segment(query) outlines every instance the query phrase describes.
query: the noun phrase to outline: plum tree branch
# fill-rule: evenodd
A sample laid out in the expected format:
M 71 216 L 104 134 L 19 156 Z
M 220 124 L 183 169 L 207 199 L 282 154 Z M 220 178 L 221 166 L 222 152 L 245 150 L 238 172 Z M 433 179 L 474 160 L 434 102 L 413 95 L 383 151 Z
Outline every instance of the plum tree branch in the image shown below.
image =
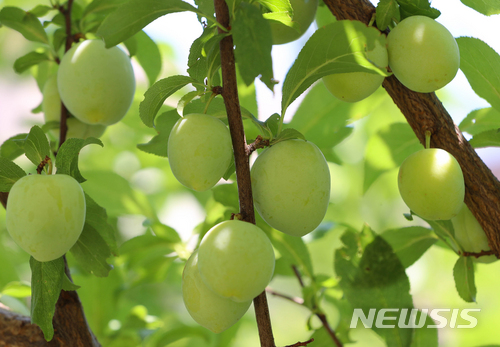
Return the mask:
M 233 49 L 233 39 L 231 35 L 227 35 L 220 42 L 221 67 L 223 88 L 221 92 L 226 109 L 229 127 L 232 140 L 236 171 L 241 220 L 255 224 L 255 216 L 252 193 L 249 161 L 238 94 L 234 52 Z M 254 299 L 254 305 L 259 333 L 260 341 L 262 347 L 275 347 L 274 339 L 266 296 L 265 292 L 262 293 Z M 230 28 L 230 16 L 228 7 L 225 0 L 214 0 L 215 11 L 217 20 L 220 23 L 219 34 L 225 33 L 221 28 Z
M 96 347 L 101 346 L 92 332 L 86 319 L 78 294 L 74 291 L 66 291 L 62 290 L 58 299 L 53 319 L 54 335 L 53 339 L 48 343 L 44 338 L 43 331 L 36 325 L 31 323 L 31 318 L 0 308 L 0 347 L 7 346 L 13 347 L 30 346 L 55 346 Z M 73 0 L 69 0 L 65 8 L 61 6 L 57 9 L 65 16 L 66 38 L 65 52 L 69 50 L 73 42 L 73 37 L 71 34 L 71 12 Z M 67 122 L 68 110 L 61 101 L 61 113 L 59 147 L 65 142 L 67 130 Z M 7 204 L 8 193 L 0 193 L 0 201 L 5 208 Z M 64 256 L 66 274 L 71 281 L 71 276 L 68 265 Z M 37 168 L 39 174 L 46 163 L 51 159 L 47 157 L 45 161 Z
M 411 91 L 402 85 L 393 75 L 384 79 L 383 86 L 401 111 L 421 143 L 425 145 L 425 133 L 428 129 L 432 133 L 431 142 L 431 147 L 441 148 L 452 154 L 458 161 L 464 174 L 466 190 L 465 202 L 484 230 L 489 241 L 489 245 L 496 256 L 500 258 L 500 183 L 487 166 L 483 162 L 455 124 L 447 111 L 434 93 L 419 93 Z M 362 21 L 367 25 L 375 12 L 375 7 L 367 0 L 323 0 L 337 20 L 345 19 Z

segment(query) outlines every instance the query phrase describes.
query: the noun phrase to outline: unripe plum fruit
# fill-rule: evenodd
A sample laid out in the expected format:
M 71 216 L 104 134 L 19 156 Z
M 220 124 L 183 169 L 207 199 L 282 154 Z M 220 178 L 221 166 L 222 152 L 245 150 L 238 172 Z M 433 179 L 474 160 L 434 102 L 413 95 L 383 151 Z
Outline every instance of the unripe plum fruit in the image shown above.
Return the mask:
M 252 223 L 236 220 L 230 220 L 219 223 L 208 231 L 201 241 L 198 252 L 198 266 L 202 280 L 213 292 L 222 297 L 238 302 L 246 302 L 253 299 L 261 293 L 269 283 L 273 275 L 275 263 L 274 250 L 268 237 L 261 229 Z
M 103 40 L 87 40 L 76 44 L 63 56 L 58 71 L 57 83 L 60 96 L 70 113 L 82 122 L 89 124 L 111 125 L 121 120 L 129 109 L 133 100 L 135 89 L 135 79 L 130 59 L 125 52 L 116 46 L 106 49 Z
M 465 187 L 463 174 L 460 166 L 455 158 L 445 150 L 436 148 L 427 148 L 414 153 L 404 160 L 400 168 L 398 176 L 398 185 L 401 196 L 408 207 L 415 213 L 424 219 L 433 220 L 449 220 L 458 214 L 464 201 Z
M 464 251 L 468 252 L 477 253 L 490 250 L 487 237 L 483 229 L 466 204 L 464 204 L 457 216 L 453 217 L 451 221 L 453 225 L 456 240 L 460 245 Z M 473 257 L 472 260 L 483 263 L 490 263 L 497 260 L 496 256 L 492 255 L 487 255 L 489 256 Z
M 43 91 L 42 112 L 43 110 L 45 122 L 56 121 L 60 121 L 61 111 L 61 101 L 57 85 L 57 75 L 54 75 L 48 79 L 44 86 Z M 91 125 L 80 121 L 74 117 L 70 117 L 66 119 L 67 125 L 67 131 L 66 138 L 80 138 L 84 139 L 88 137 L 94 137 L 98 138 L 103 135 L 104 131 L 106 130 L 106 126 L 97 124 L 95 125 Z M 59 138 L 59 128 L 51 130 L 51 132 L 54 137 Z
M 217 118 L 204 114 L 193 113 L 185 116 L 177 121 L 170 133 L 168 143 L 168 158 L 172 172 L 179 182 L 187 187 L 197 191 L 205 191 L 213 187 L 222 177 L 228 168 L 233 154 L 231 138 L 229 131 L 225 124 Z
M 417 92 L 428 93 L 440 89 L 453 80 L 460 66 L 460 57 L 458 45 L 454 37 L 443 25 L 428 17 L 416 15 L 408 17 L 401 21 L 389 34 L 387 40 L 390 68 L 398 80 L 409 89 Z
M 280 142 L 266 149 L 258 157 L 251 168 L 251 175 L 254 201 L 256 209 L 262 218 L 272 227 L 287 234 L 300 237 L 314 230 L 322 222 L 328 207 L 330 195 L 330 174 L 327 162 L 318 147 L 311 142 L 297 139 Z
M 191 317 L 199 324 L 205 327 L 215 333 L 219 333 L 227 329 L 233 325 L 245 314 L 252 302 L 252 299 L 245 302 L 236 302 L 230 299 L 221 297 L 209 289 L 201 279 L 198 267 L 198 253 L 194 252 L 187 261 L 184 268 L 182 278 L 182 290 L 184 303 Z
M 272 20 L 269 21 L 271 29 L 273 44 L 278 45 L 288 43 L 299 39 L 307 30 L 313 21 L 314 21 L 318 5 L 318 0 L 290 0 L 290 4 L 293 10 L 293 16 L 292 20 L 297 23 L 299 27 L 299 31 L 280 22 Z
M 381 75 L 367 72 L 353 72 L 349 73 L 342 73 L 334 74 L 323 77 L 323 81 L 328 90 L 336 97 L 342 101 L 351 102 L 357 102 L 367 97 L 376 91 L 383 81 L 385 77 Z M 373 50 L 367 52 L 367 58 L 380 67 L 386 67 L 388 64 L 388 56 L 387 49 L 383 46 L 376 42 Z
M 6 210 L 6 224 L 8 232 L 17 244 L 37 260 L 43 262 L 54 260 L 65 254 L 77 241 L 83 229 L 86 215 L 86 206 L 84 193 L 79 183 L 71 176 L 60 174 L 55 175 L 32 175 L 24 176 L 15 183 L 10 190 Z

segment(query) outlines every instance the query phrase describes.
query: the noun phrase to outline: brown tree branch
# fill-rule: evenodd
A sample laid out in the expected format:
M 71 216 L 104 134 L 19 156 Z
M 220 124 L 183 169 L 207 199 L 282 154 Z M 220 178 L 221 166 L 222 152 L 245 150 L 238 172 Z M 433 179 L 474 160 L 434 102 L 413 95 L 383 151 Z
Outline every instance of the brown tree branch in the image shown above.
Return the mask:
M 240 214 L 243 220 L 255 224 L 255 217 L 252 193 L 249 161 L 238 95 L 234 53 L 233 48 L 233 37 L 229 35 L 220 40 L 221 65 L 222 79 L 223 82 L 222 93 L 227 114 L 229 127 L 233 144 L 240 209 Z M 254 305 L 259 333 L 260 341 L 262 347 L 275 347 L 267 300 L 265 291 L 254 299 Z M 228 8 L 225 0 L 214 0 L 215 11 L 217 20 L 224 28 L 230 28 L 230 17 Z M 219 35 L 225 32 L 219 28 Z
M 383 86 L 406 118 L 421 143 L 425 145 L 425 131 L 430 130 L 432 134 L 431 141 L 431 147 L 441 148 L 452 154 L 458 161 L 464 174 L 466 190 L 465 202 L 484 230 L 489 242 L 490 247 L 497 257 L 500 257 L 500 183 L 490 170 L 479 157 L 468 141 L 464 137 L 440 101 L 434 93 L 419 93 L 411 91 L 402 85 L 393 75 L 383 81 Z M 368 24 L 376 8 L 367 0 L 323 0 L 335 17 L 339 20 L 345 19 L 358 20 Z

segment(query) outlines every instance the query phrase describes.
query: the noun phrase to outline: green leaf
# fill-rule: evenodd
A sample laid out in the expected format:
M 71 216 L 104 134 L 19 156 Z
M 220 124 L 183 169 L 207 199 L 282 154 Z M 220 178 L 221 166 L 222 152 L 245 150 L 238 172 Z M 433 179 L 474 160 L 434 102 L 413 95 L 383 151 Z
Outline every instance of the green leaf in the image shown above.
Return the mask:
M 67 291 L 75 291 L 81 287 L 75 284 L 70 280 L 66 274 L 63 277 L 62 290 Z
M 26 172 L 16 164 L 10 160 L 6 158 L 0 157 L 0 192 L 9 192 L 14 183 L 19 179 L 26 176 Z
M 175 244 L 160 237 L 148 234 L 135 237 L 124 242 L 120 249 L 121 258 L 123 258 L 125 266 L 132 272 L 136 273 L 134 280 L 135 285 L 142 283 L 161 282 L 165 280 L 166 274 L 173 262 L 177 257 L 172 255 L 175 251 Z
M 314 273 L 309 251 L 302 238 L 291 236 L 273 229 L 272 230 L 270 236 L 273 245 L 290 266 L 293 265 L 298 266 L 301 270 L 303 274 L 312 279 L 314 277 Z
M 89 180 L 81 185 L 85 192 L 93 198 L 99 206 L 106 206 L 106 211 L 109 216 L 115 217 L 128 214 L 145 214 L 150 213 L 147 208 L 140 204 L 138 200 L 139 193 L 132 190 L 129 181 L 116 173 L 111 171 L 87 171 L 86 176 Z M 146 203 L 146 201 L 141 201 L 141 203 Z
M 37 5 L 37 6 L 30 10 L 29 12 L 31 13 L 37 17 L 43 17 L 49 13 L 50 11 L 57 10 L 53 7 L 52 7 L 44 5 Z
M 210 27 L 204 29 L 203 33 L 195 40 L 191 46 L 188 58 L 188 72 L 191 77 L 199 81 L 204 81 L 207 77 L 207 85 L 210 89 L 217 82 L 213 79 L 218 76 L 217 73 L 220 68 L 220 55 L 219 42 L 227 35 L 223 34 L 217 34 L 217 27 Z M 204 90 L 205 86 L 197 86 L 198 89 Z
M 48 157 L 50 158 L 51 152 L 49 143 L 46 135 L 41 128 L 37 126 L 33 126 L 30 131 L 26 139 L 24 147 L 25 152 L 26 156 L 33 164 L 37 166 Z
M 31 67 L 40 63 L 44 61 L 49 61 L 50 57 L 45 53 L 31 52 L 17 59 L 14 64 L 14 69 L 16 73 L 21 73 L 25 71 Z
M 89 15 L 94 14 L 103 14 L 107 15 L 114 10 L 120 5 L 128 0 L 95 0 L 88 4 L 85 8 L 82 15 L 82 19 Z
M 0 157 L 3 157 L 7 159 L 13 160 L 24 154 L 24 144 L 28 134 L 19 134 L 14 136 L 13 136 L 6 140 L 0 147 Z
M 459 127 L 462 132 L 466 132 L 472 135 L 478 134 L 488 130 L 499 129 L 500 127 L 500 111 L 490 107 L 484 108 L 475 110 L 469 113 L 462 121 L 459 126 Z
M 54 315 L 56 303 L 59 297 L 63 282 L 63 277 L 66 276 L 64 271 L 65 267 L 64 261 L 62 257 L 52 261 L 46 262 L 39 262 L 30 256 L 30 264 L 32 276 L 31 283 L 31 322 L 38 325 L 43 331 L 45 339 L 49 341 L 53 338 L 54 332 L 52 324 L 52 319 Z
M 97 230 L 88 224 L 85 225 L 79 239 L 70 250 L 72 254 L 84 270 L 99 277 L 106 277 L 112 268 L 105 260 L 111 256 L 110 250 L 106 243 Z
M 371 243 L 367 245 L 358 264 L 350 255 L 359 252 L 356 244 L 338 249 L 335 253 L 335 272 L 341 277 L 340 286 L 343 290 L 345 298 L 351 303 L 352 307 L 361 308 L 366 315 L 370 309 L 397 308 L 401 309 L 405 308 L 409 309 L 413 308 L 412 298 L 409 293 L 410 285 L 403 266 L 389 244 L 382 237 L 378 236 Z M 396 324 L 394 328 L 384 329 L 373 326 L 373 330 L 383 338 L 388 346 L 410 346 L 413 329 L 402 329 Z M 385 317 L 397 317 L 399 312 L 387 312 Z
M 381 236 L 389 243 L 405 268 L 409 267 L 425 253 L 432 245 L 438 241 L 431 229 L 415 226 L 398 229 L 386 230 Z
M 460 247 L 457 243 L 454 238 L 454 229 L 451 220 L 437 220 L 433 221 L 424 219 L 432 228 L 438 237 L 440 237 L 454 252 L 458 254 Z
M 252 4 L 242 2 L 237 8 L 231 30 L 235 46 L 235 58 L 238 63 L 240 74 L 246 85 L 251 85 L 260 74 L 260 78 L 271 91 L 275 83 L 273 77 L 271 52 L 272 46 L 271 29 L 268 21 L 262 15 L 261 10 Z
M 107 48 L 114 46 L 124 41 L 134 35 L 141 30 L 147 25 L 156 19 L 167 14 L 178 12 L 189 11 L 197 12 L 196 8 L 186 2 L 179 0 L 130 0 L 120 6 L 108 16 L 106 18 L 98 29 L 96 34 L 104 39 Z
M 293 139 L 299 139 L 306 140 L 305 136 L 297 130 L 292 128 L 287 128 L 282 131 L 281 131 L 279 135 L 270 142 L 270 146 L 280 142 Z
M 462 257 L 462 256 L 458 258 L 453 270 L 453 274 L 457 291 L 459 295 L 464 301 L 469 302 L 476 302 L 476 296 L 477 292 L 475 284 L 474 275 L 474 265 L 471 257 Z
M 467 6 L 487 16 L 495 15 L 496 14 L 500 14 L 500 2 L 497 0 L 461 0 L 462 3 Z
M 406 158 L 411 154 L 423 148 L 410 126 L 406 123 L 393 123 L 388 126 L 381 129 L 376 134 L 372 135 L 368 141 L 365 152 L 364 175 L 364 192 L 366 192 L 373 182 L 385 172 L 401 165 Z
M 218 185 L 211 189 L 213 196 L 214 200 L 218 202 L 224 206 L 229 207 L 239 213 L 239 199 L 238 194 L 237 185 L 233 183 L 234 184 L 224 184 Z
M 157 117 L 156 122 L 155 128 L 159 135 L 154 136 L 148 143 L 140 144 L 137 145 L 137 148 L 144 152 L 157 155 L 163 157 L 168 157 L 168 139 L 171 131 L 176 122 L 181 118 L 178 114 L 176 110 L 172 110 L 164 113 Z
M 88 194 L 85 194 L 86 204 L 86 216 L 85 223 L 95 229 L 106 243 L 110 250 L 114 255 L 118 255 L 118 248 L 116 239 L 115 234 L 116 234 L 115 230 L 112 225 L 108 223 L 108 218 L 106 210 L 102 207 L 97 204 Z
M 39 19 L 33 13 L 27 12 L 19 8 L 6 6 L 0 10 L 0 24 L 20 32 L 27 40 L 49 44 L 48 37 Z
M 377 4 L 376 11 L 376 23 L 378 28 L 382 31 L 386 29 L 394 19 L 400 22 L 400 12 L 398 2 L 395 0 L 382 0 Z
M 2 294 L 3 295 L 6 295 L 17 298 L 23 298 L 30 297 L 31 295 L 31 288 L 30 284 L 28 284 L 21 282 L 17 281 L 13 281 L 6 284 L 0 293 L 0 298 Z
M 103 143 L 98 139 L 93 137 L 86 138 L 88 139 L 71 138 L 67 139 L 59 149 L 56 162 L 57 174 L 64 174 L 69 175 L 76 179 L 79 183 L 83 183 L 86 180 L 81 174 L 78 167 L 78 157 L 81 149 L 88 145 L 92 144 L 96 144 L 102 147 Z
M 428 326 L 435 325 L 433 318 L 429 315 L 426 314 L 425 323 L 423 327 L 414 329 L 414 333 L 412 341 L 410 347 L 439 347 L 438 340 L 438 333 L 437 328 L 433 328 Z M 418 315 L 416 317 L 415 321 L 420 322 L 422 311 L 418 311 Z
M 377 67 L 367 59 L 366 52 L 374 49 L 376 40 L 383 47 L 386 43 L 386 37 L 373 27 L 369 27 L 358 21 L 342 20 L 320 28 L 311 36 L 302 49 L 294 63 L 288 72 L 283 85 L 282 108 L 282 117 L 289 105 L 310 86 L 317 80 L 324 76 L 336 73 L 357 72 L 355 71 L 378 73 L 382 75 L 389 75 L 384 67 Z
M 431 7 L 429 0 L 397 0 L 400 6 L 401 19 L 411 16 L 417 15 L 421 15 L 429 17 L 435 19 L 441 14 L 439 10 Z
M 135 41 L 137 48 L 137 50 L 134 55 L 146 74 L 148 78 L 150 86 L 155 82 L 161 70 L 162 64 L 160 51 L 156 43 L 142 30 L 132 37 Z
M 494 147 L 500 147 L 500 129 L 496 129 L 494 130 L 484 131 L 473 136 L 473 138 L 469 140 L 470 145 L 475 148 Z
M 500 55 L 484 42 L 477 38 L 465 37 L 458 37 L 457 41 L 460 51 L 460 68 L 465 75 L 475 93 L 487 101 L 498 111 L 500 111 Z
M 144 95 L 144 100 L 140 103 L 139 110 L 140 117 L 145 125 L 149 127 L 153 127 L 155 126 L 154 122 L 156 115 L 166 99 L 178 90 L 190 83 L 196 83 L 196 80 L 188 76 L 176 75 L 158 81 L 149 88 Z

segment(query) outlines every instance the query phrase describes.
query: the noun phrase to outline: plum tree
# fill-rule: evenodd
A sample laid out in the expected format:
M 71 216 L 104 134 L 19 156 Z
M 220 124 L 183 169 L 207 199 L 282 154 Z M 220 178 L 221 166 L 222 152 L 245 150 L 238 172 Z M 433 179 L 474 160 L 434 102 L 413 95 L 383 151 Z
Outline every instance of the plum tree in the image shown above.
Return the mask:
M 45 122 L 56 121 L 60 121 L 61 109 L 61 101 L 57 85 L 57 75 L 53 75 L 46 82 L 43 89 L 43 93 L 42 110 L 44 114 L 44 118 Z M 67 120 L 67 138 L 77 138 L 98 137 L 102 136 L 106 129 L 106 126 L 98 124 L 93 125 L 84 123 L 73 117 L 69 117 Z M 59 130 L 57 129 L 51 131 L 52 135 L 57 138 L 59 137 Z
M 487 238 L 483 229 L 466 204 L 463 205 L 458 214 L 451 219 L 455 234 L 455 238 L 464 251 L 469 252 L 477 253 L 490 250 Z M 477 257 L 471 258 L 477 262 L 490 263 L 497 260 L 496 256 L 492 255 Z
M 452 35 L 443 25 L 428 17 L 416 15 L 405 18 L 389 33 L 387 40 L 390 68 L 399 81 L 408 88 L 416 92 L 427 93 L 440 89 L 453 80 L 460 66 L 460 58 L 459 49 L 456 41 Z
M 54 260 L 65 254 L 77 241 L 83 229 L 86 213 L 86 206 L 84 193 L 80 185 L 75 179 L 67 175 L 60 174 L 56 175 L 32 175 L 24 176 L 15 183 L 10 190 L 8 204 L 6 211 L 6 224 L 8 232 L 18 245 L 37 260 L 43 262 Z
M 106 49 L 102 40 L 87 40 L 76 44 L 62 57 L 58 72 L 57 83 L 60 96 L 68 110 L 79 120 L 85 123 L 92 124 L 110 125 L 122 120 L 132 103 L 135 90 L 135 79 L 130 59 L 123 50 L 117 47 Z
M 262 292 L 269 283 L 273 275 L 275 263 L 274 250 L 268 237 L 260 228 L 253 224 L 237 220 L 231 220 L 222 222 L 211 228 L 203 238 L 199 247 L 198 254 L 199 259 L 198 266 L 201 277 L 208 288 L 222 297 L 239 302 L 246 302 L 253 299 Z
M 233 325 L 245 314 L 252 302 L 251 300 L 244 302 L 237 302 L 230 299 L 221 297 L 209 289 L 202 280 L 200 274 L 198 267 L 198 253 L 196 250 L 190 257 L 185 265 L 182 276 L 182 291 L 184 304 L 192 318 L 199 324 L 216 333 L 220 333 Z
M 330 191 L 330 174 L 328 165 L 320 149 L 311 142 L 297 139 L 280 142 L 266 149 L 258 156 L 251 169 L 252 186 L 255 206 L 261 217 L 272 227 L 282 232 L 295 236 L 302 236 L 312 231 L 320 224 L 324 217 L 329 203 Z
M 334 96 L 343 101 L 350 102 L 357 102 L 367 97 L 377 90 L 382 83 L 385 77 L 379 74 L 364 72 L 353 72 L 349 73 L 341 73 L 329 75 L 322 78 L 323 81 L 326 87 Z M 386 67 L 388 64 L 388 56 L 387 49 L 376 42 L 373 50 L 367 52 L 367 58 L 380 67 Z
M 269 22 L 271 27 L 272 39 L 274 45 L 278 45 L 288 43 L 296 40 L 302 36 L 307 30 L 313 21 L 315 16 L 318 5 L 318 0 L 290 0 L 290 4 L 293 10 L 293 16 L 292 21 L 296 23 L 297 28 L 290 27 L 278 21 L 270 20 Z
M 416 152 L 405 159 L 400 168 L 398 176 L 398 185 L 401 196 L 408 207 L 415 213 L 423 218 L 431 220 L 449 220 L 458 214 L 463 204 L 465 192 L 465 187 L 463 174 L 460 166 L 455 158 L 445 150 L 436 148 L 428 148 Z
M 171 169 L 178 181 L 187 187 L 197 191 L 205 191 L 213 187 L 222 177 L 226 171 L 231 161 L 232 155 L 232 147 L 230 134 L 228 129 L 224 123 L 218 119 L 209 115 L 194 113 L 185 116 L 175 124 L 170 134 L 168 141 L 168 156 Z

